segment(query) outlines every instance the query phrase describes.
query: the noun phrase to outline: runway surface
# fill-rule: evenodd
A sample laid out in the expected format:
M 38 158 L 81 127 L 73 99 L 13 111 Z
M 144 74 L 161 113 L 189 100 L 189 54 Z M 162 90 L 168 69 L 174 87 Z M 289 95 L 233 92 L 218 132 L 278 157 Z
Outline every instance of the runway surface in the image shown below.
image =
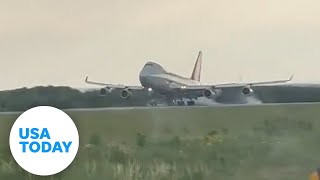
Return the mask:
M 207 106 L 196 106 L 198 105 L 192 106 L 162 106 L 150 107 L 146 106 L 142 107 L 111 107 L 91 108 L 82 108 L 64 109 L 61 110 L 68 112 L 86 111 L 90 112 L 93 111 L 111 111 L 132 110 L 144 110 L 165 109 L 194 109 L 192 108 L 199 109 L 217 108 L 234 107 L 250 107 L 255 106 L 259 107 L 270 106 L 293 106 L 314 105 L 320 105 L 320 102 L 300 102 L 298 103 L 271 103 L 251 104 L 219 104 Z M 17 111 L 13 112 L 0 112 L 0 114 L 13 114 L 22 113 L 22 111 Z
M 64 111 L 72 112 L 73 111 L 107 111 L 122 110 L 126 110 L 145 109 L 151 109 L 149 110 L 156 109 L 188 109 L 192 108 L 201 109 L 215 108 L 234 107 L 248 107 L 257 106 L 261 107 L 266 106 L 284 106 L 311 105 L 320 105 L 320 102 L 307 102 L 303 103 L 299 102 L 301 103 L 275 103 L 255 104 L 220 104 L 208 106 L 168 106 L 148 107 L 113 107 L 93 108 L 86 108 L 68 109 L 64 109 Z

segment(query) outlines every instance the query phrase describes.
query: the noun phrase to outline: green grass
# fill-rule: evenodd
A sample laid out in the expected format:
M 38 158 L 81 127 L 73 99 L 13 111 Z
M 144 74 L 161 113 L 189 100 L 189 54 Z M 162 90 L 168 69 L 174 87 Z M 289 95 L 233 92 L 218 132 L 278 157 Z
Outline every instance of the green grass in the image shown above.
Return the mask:
M 8 138 L 11 126 L 19 114 L 0 114 L 0 179 L 89 179 L 95 180 L 106 179 L 117 180 L 128 179 L 132 180 L 141 179 L 153 180 L 172 179 L 183 180 L 200 179 L 220 179 L 289 180 L 308 179 L 309 174 L 320 166 L 319 154 L 320 150 L 320 118 L 320 104 L 302 105 L 258 106 L 238 107 L 164 108 L 90 111 L 66 111 L 72 118 L 78 127 L 80 138 L 80 146 L 78 154 L 75 160 L 65 171 L 50 177 L 40 177 L 31 175 L 19 168 L 11 156 L 8 145 Z

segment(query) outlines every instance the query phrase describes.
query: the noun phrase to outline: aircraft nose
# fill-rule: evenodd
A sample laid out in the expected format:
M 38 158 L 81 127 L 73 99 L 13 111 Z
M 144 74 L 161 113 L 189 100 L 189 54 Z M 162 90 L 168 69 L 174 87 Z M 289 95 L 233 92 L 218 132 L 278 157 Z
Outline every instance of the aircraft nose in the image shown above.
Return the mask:
M 148 78 L 145 76 L 140 74 L 139 77 L 140 82 L 142 86 L 146 87 L 148 83 Z

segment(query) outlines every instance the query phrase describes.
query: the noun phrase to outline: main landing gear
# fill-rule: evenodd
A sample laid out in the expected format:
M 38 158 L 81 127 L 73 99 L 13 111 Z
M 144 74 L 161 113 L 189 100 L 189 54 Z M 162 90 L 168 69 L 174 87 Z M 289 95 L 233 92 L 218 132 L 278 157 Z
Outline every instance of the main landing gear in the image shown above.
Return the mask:
M 177 100 L 177 105 L 180 106 L 184 106 L 185 105 L 184 101 L 180 100 L 178 102 Z
M 195 104 L 195 102 L 191 100 L 189 101 L 187 101 L 187 105 L 190 106 L 194 106 Z
M 157 102 L 155 100 L 151 100 L 150 103 L 151 106 L 157 106 Z
M 195 105 L 195 101 L 194 101 L 190 98 L 187 99 L 189 100 L 185 102 L 183 99 L 184 98 L 177 98 L 179 99 L 173 98 L 167 98 L 167 104 L 170 106 L 183 106 L 187 105 L 189 106 L 193 106 Z
M 184 106 L 185 104 L 186 103 L 182 100 L 178 100 L 180 101 L 177 101 L 177 105 L 180 106 Z M 187 101 L 187 105 L 190 106 L 194 106 L 195 104 L 195 102 L 191 100 L 189 101 Z

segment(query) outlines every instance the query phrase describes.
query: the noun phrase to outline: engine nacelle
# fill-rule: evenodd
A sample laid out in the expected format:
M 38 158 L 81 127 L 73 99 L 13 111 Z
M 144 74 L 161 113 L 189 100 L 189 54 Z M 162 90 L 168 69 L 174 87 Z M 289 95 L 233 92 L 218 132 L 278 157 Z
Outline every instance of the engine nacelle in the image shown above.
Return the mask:
M 131 92 L 130 90 L 126 89 L 125 89 L 121 91 L 120 96 L 122 98 L 126 99 L 130 97 L 132 93 Z
M 110 88 L 101 88 L 100 91 L 100 95 L 104 96 L 111 92 L 113 90 Z
M 243 95 L 248 96 L 252 95 L 253 93 L 253 89 L 251 87 L 247 86 L 248 87 L 244 87 L 241 91 Z
M 207 89 L 203 91 L 203 96 L 209 99 L 212 99 L 216 94 L 216 92 L 212 90 L 208 89 Z

